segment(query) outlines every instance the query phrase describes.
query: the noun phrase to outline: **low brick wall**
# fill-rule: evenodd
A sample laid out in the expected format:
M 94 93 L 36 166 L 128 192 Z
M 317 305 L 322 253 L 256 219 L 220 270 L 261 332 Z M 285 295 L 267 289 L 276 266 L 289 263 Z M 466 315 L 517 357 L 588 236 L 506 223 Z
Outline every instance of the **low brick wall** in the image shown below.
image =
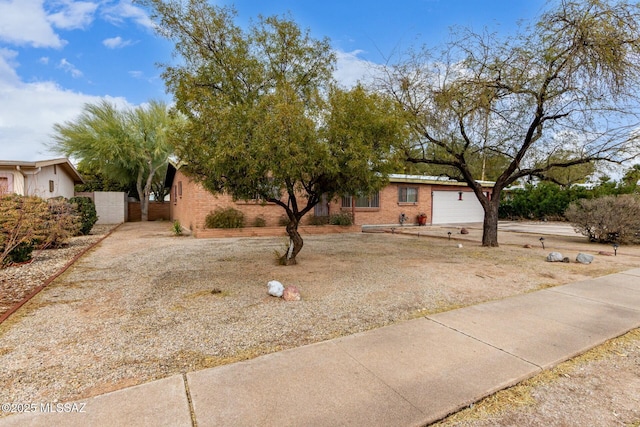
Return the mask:
M 170 203 L 166 202 L 165 203 L 153 202 L 149 202 L 148 219 L 149 221 L 164 220 L 170 220 Z M 141 207 L 139 202 L 128 202 L 128 222 L 136 222 L 141 221 Z
M 279 236 L 287 236 L 284 225 L 277 227 L 248 227 L 232 229 L 198 229 L 194 231 L 194 236 L 198 238 L 219 238 L 242 237 L 256 237 Z M 346 226 L 325 225 L 321 226 L 300 226 L 298 229 L 301 235 L 311 235 L 361 232 L 361 226 Z

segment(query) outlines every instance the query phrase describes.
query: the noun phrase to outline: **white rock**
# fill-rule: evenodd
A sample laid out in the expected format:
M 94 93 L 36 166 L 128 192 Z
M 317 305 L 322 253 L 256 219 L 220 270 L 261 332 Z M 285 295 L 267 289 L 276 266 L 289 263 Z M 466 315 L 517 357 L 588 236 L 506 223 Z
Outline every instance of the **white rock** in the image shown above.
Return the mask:
M 584 264 L 589 264 L 594 260 L 594 256 L 590 255 L 591 254 L 578 253 L 576 260 L 578 262 Z
M 268 287 L 268 294 L 276 297 L 281 297 L 283 294 L 284 290 L 284 286 L 278 281 L 272 280 L 274 281 L 269 281 L 267 285 Z
M 457 248 L 463 248 L 463 245 L 459 243 L 458 245 L 457 243 Z
M 557 252 L 550 252 L 547 257 L 547 261 L 552 262 L 561 262 L 563 261 L 563 257 L 561 253 Z

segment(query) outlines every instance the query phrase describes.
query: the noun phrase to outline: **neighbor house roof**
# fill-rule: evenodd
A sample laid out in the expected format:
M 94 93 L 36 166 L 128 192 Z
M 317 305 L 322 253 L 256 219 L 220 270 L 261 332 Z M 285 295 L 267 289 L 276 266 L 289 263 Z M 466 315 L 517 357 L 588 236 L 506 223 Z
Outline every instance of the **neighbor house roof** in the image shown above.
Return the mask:
M 445 176 L 410 175 L 402 174 L 391 174 L 388 176 L 389 182 L 396 183 L 412 183 L 431 184 L 455 186 L 460 186 L 464 187 L 468 186 L 466 182 L 457 181 Z M 484 187 L 489 188 L 494 186 L 496 182 L 490 181 L 476 181 Z
M 71 176 L 74 182 L 78 184 L 84 183 L 83 179 L 77 170 L 67 158 L 57 158 L 59 159 L 54 159 L 38 161 L 22 161 L 0 160 L 0 167 L 7 167 L 14 168 L 18 170 L 33 170 L 44 167 L 55 165 L 61 168 Z

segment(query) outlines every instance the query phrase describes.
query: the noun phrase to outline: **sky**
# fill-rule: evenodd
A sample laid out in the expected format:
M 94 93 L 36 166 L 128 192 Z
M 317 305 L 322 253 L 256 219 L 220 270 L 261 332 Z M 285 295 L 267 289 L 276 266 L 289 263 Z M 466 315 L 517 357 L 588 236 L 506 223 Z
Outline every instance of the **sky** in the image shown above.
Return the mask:
M 85 104 L 106 100 L 123 108 L 136 106 L 151 100 L 160 100 L 172 104 L 172 96 L 166 92 L 158 63 L 172 63 L 173 44 L 155 33 L 147 10 L 129 0 L 0 0 L 0 160 L 32 161 L 60 157 L 49 149 L 54 124 L 72 121 L 78 117 Z M 383 64 L 413 47 L 440 45 L 447 40 L 451 28 L 455 26 L 513 34 L 519 22 L 533 22 L 546 5 L 544 0 L 288 0 L 239 0 L 235 1 L 211 0 L 216 4 L 236 7 L 237 23 L 243 27 L 259 16 L 288 15 L 315 38 L 329 38 L 339 60 L 335 77 L 345 85 L 350 86 L 363 77 L 372 64 Z

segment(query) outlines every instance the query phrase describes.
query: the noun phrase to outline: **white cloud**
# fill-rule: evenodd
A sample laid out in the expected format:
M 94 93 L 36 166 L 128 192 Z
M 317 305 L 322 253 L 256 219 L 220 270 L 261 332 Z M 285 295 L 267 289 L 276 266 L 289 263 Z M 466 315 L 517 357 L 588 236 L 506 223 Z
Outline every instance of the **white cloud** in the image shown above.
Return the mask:
M 0 0 L 0 40 L 18 46 L 29 46 L 41 48 L 62 48 L 67 42 L 56 33 L 55 29 L 71 30 L 76 29 L 85 29 L 94 21 L 96 13 L 100 10 L 104 19 L 114 24 L 119 25 L 128 20 L 148 28 L 153 28 L 153 24 L 146 12 L 142 8 L 133 5 L 131 0 L 115 0 L 86 1 L 64 0 Z
M 132 44 L 132 40 L 124 40 L 119 36 L 111 38 L 109 38 L 102 41 L 103 45 L 110 49 L 113 49 L 122 48 Z
M 58 68 L 62 69 L 66 72 L 70 74 L 74 78 L 78 78 L 83 76 L 83 73 L 79 70 L 71 63 L 66 60 L 66 58 L 63 58 L 59 63 L 57 67 Z
M 47 18 L 48 21 L 54 24 L 55 27 L 63 29 L 79 29 L 86 28 L 94 19 L 94 14 L 98 7 L 97 3 L 81 1 L 66 0 L 62 0 L 58 3 L 54 3 L 54 8 L 51 8 L 57 12 L 50 14 Z
M 43 6 L 44 0 L 12 0 L 6 1 L 0 1 L 0 40 L 20 46 L 25 45 L 30 45 L 34 47 L 48 47 L 59 48 L 67 44 L 53 30 Z
M 132 70 L 134 71 L 129 71 L 128 75 L 129 74 L 132 77 L 138 79 L 140 79 L 144 77 L 144 75 L 142 71 Z
M 50 58 L 48 57 L 41 57 L 39 60 L 40 63 L 46 65 L 50 64 L 49 63 Z
M 353 87 L 359 82 L 367 84 L 372 82 L 377 72 L 379 72 L 380 66 L 372 62 L 359 58 L 359 55 L 364 52 L 360 50 L 349 52 L 335 51 L 337 59 L 337 67 L 334 76 L 339 83 L 346 87 Z
M 0 90 L 5 90 L 20 82 L 20 79 L 15 70 L 18 65 L 15 60 L 18 54 L 16 51 L 4 48 L 0 48 Z M 0 116 L 0 120 L 2 120 L 2 116 Z
M 57 68 L 61 69 L 70 74 L 74 78 L 78 78 L 84 76 L 82 75 L 84 74 L 65 58 L 62 58 L 57 66 Z
M 57 155 L 49 150 L 47 145 L 51 143 L 51 136 L 54 124 L 73 120 L 82 112 L 83 106 L 87 103 L 97 103 L 101 98 L 63 89 L 55 83 L 49 81 L 33 83 L 23 83 L 17 76 L 14 69 L 15 52 L 5 49 L 0 49 L 0 157 L 4 160 L 17 160 L 30 161 L 50 158 Z M 124 98 L 106 97 L 108 101 L 122 107 L 130 106 Z
M 110 7 L 104 8 L 103 15 L 106 20 L 116 25 L 120 24 L 126 20 L 130 19 L 142 26 L 151 29 L 155 26 L 144 9 L 133 5 L 131 0 L 120 0 L 118 3 Z

